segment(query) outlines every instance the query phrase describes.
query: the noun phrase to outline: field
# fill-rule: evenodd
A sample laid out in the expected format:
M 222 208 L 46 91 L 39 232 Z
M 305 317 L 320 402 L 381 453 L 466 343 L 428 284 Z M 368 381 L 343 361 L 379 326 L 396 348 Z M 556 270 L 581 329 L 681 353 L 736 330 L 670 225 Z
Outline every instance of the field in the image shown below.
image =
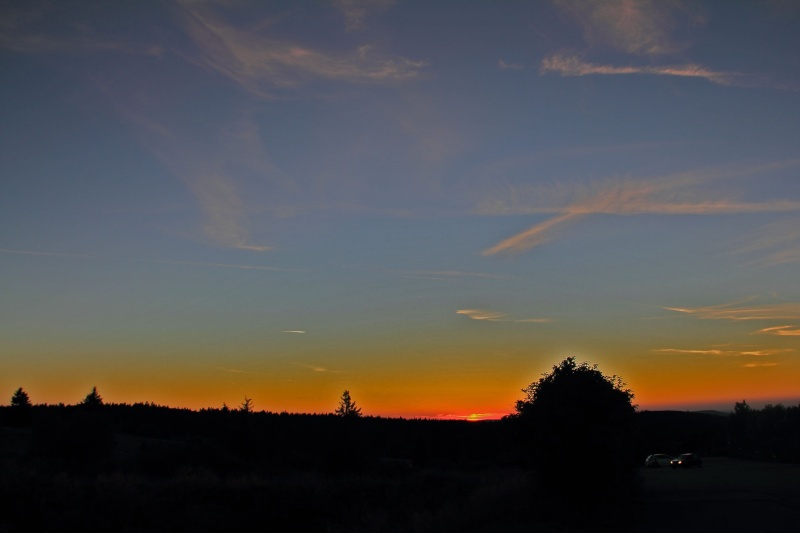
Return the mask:
M 468 422 L 368 418 L 348 420 L 330 415 L 300 415 L 209 411 L 193 412 L 156 407 L 110 405 L 96 412 L 70 407 L 36 407 L 33 421 L 21 427 L 0 425 L 0 533 L 22 531 L 212 531 L 429 532 L 611 531 L 624 532 L 800 532 L 800 464 L 749 461 L 709 456 L 700 470 L 641 469 L 633 480 L 603 493 L 586 490 L 581 481 L 594 463 L 571 461 L 558 471 L 578 491 L 560 495 L 535 472 L 509 426 L 501 422 Z M 712 450 L 724 441 L 725 418 L 708 415 L 650 413 L 642 415 L 639 428 L 643 449 Z
M 640 511 L 639 530 L 658 533 L 679 531 L 683 533 L 716 531 L 733 532 L 800 532 L 800 465 L 790 464 L 754 462 L 723 458 L 705 458 L 703 468 L 684 470 L 665 468 L 643 470 L 643 501 Z

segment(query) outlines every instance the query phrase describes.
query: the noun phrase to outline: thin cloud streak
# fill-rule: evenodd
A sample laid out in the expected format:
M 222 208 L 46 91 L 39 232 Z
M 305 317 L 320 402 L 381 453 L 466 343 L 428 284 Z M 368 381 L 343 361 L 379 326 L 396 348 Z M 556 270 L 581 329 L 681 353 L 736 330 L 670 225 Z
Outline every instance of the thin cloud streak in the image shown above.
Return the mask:
M 559 54 L 543 59 L 539 70 L 540 74 L 556 73 L 564 77 L 574 77 L 590 75 L 627 75 L 636 74 L 698 78 L 704 79 L 715 84 L 748 87 L 756 87 L 764 85 L 755 78 L 744 74 L 718 71 L 714 71 L 700 65 L 693 64 L 655 67 L 645 66 L 622 66 L 600 65 L 585 62 L 576 56 L 558 55 Z
M 782 326 L 778 326 L 766 328 L 760 330 L 755 333 L 759 334 L 766 334 L 780 336 L 800 336 L 800 327 L 791 325 L 784 325 Z
M 800 220 L 794 217 L 783 221 L 763 226 L 747 237 L 749 243 L 733 253 L 737 255 L 761 255 L 758 259 L 753 260 L 748 264 L 759 267 L 768 267 L 791 263 L 800 262 Z
M 550 323 L 554 321 L 549 318 L 538 318 L 516 319 L 510 318 L 508 314 L 499 312 L 476 309 L 463 309 L 455 311 L 457 314 L 463 315 L 473 320 L 495 322 L 529 323 Z
M 661 349 L 654 349 L 653 352 L 660 353 L 685 354 L 690 355 L 705 355 L 725 357 L 740 357 L 744 356 L 763 357 L 775 355 L 782 353 L 792 352 L 793 350 L 780 349 L 748 350 L 732 350 L 710 349 L 686 349 L 665 348 Z
M 495 215 L 560 213 L 558 216 L 535 225 L 483 251 L 482 255 L 488 256 L 503 253 L 513 254 L 527 251 L 555 239 L 554 230 L 592 214 L 633 215 L 707 215 L 800 212 L 800 201 L 784 200 L 751 203 L 712 197 L 713 192 L 702 186 L 720 178 L 747 175 L 797 165 L 800 161 L 789 160 L 769 164 L 733 169 L 713 169 L 645 179 L 611 179 L 585 185 L 563 187 L 510 189 L 507 200 L 495 199 L 483 202 L 478 209 L 479 214 Z
M 218 370 L 219 370 L 230 373 L 237 373 L 248 374 L 253 373 L 247 371 L 236 369 L 232 369 L 221 367 L 214 367 Z
M 307 332 L 303 330 L 283 330 L 282 333 L 293 334 L 304 334 Z
M 138 262 L 173 265 L 182 265 L 217 268 L 228 268 L 246 270 L 257 270 L 287 272 L 309 272 L 309 270 L 303 269 L 289 269 L 256 265 L 209 262 L 171 260 L 161 259 L 132 258 L 108 256 L 62 252 L 47 252 L 24 250 L 4 249 L 0 249 L 0 253 L 23 255 L 28 255 L 90 259 L 111 260 L 115 261 Z
M 575 222 L 583 218 L 584 214 L 578 213 L 567 213 L 558 217 L 543 222 L 532 227 L 525 231 L 504 240 L 492 247 L 483 251 L 482 255 L 486 256 L 496 254 L 501 252 L 508 253 L 517 253 L 529 250 L 553 240 L 556 237 L 547 233 L 552 229 L 567 222 Z
M 517 63 L 508 63 L 502 59 L 498 59 L 497 68 L 501 70 L 512 70 L 517 71 L 522 70 L 525 68 L 523 64 Z
M 662 307 L 666 310 L 684 314 L 701 319 L 712 320 L 747 321 L 758 320 L 800 320 L 800 303 L 787 303 L 756 305 L 747 306 L 738 301 L 719 305 L 689 308 L 673 307 Z
M 473 320 L 484 321 L 502 321 L 507 315 L 504 313 L 475 309 L 463 309 L 456 311 L 456 314 L 463 315 Z
M 512 215 L 554 213 L 635 215 L 640 214 L 697 214 L 701 215 L 800 211 L 800 201 L 782 200 L 755 203 L 735 201 L 726 190 L 727 197 L 722 197 L 720 191 L 710 189 L 708 185 L 718 180 L 739 177 L 751 177 L 767 172 L 799 166 L 800 159 L 789 159 L 768 163 L 748 166 L 703 168 L 680 173 L 652 177 L 632 178 L 610 178 L 584 183 L 541 185 L 526 187 L 509 187 L 505 194 L 487 198 L 479 202 L 475 213 L 483 215 Z
M 411 277 L 420 277 L 424 279 L 449 280 L 461 278 L 496 279 L 503 279 L 507 276 L 480 272 L 468 272 L 452 270 L 445 270 L 443 271 L 391 271 Z
M 331 370 L 325 367 L 315 365 L 311 365 L 300 363 L 296 365 L 318 373 L 346 373 L 346 371 L 336 370 Z

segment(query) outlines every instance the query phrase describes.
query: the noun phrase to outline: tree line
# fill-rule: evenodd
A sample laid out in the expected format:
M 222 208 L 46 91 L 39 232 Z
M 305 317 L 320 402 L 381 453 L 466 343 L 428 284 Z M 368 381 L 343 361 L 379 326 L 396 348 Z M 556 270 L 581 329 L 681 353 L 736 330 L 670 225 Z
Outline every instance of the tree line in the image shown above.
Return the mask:
M 568 357 L 521 391 L 524 395 L 511 414 L 500 421 L 473 423 L 453 421 L 391 419 L 363 415 L 349 391 L 345 389 L 333 413 L 310 415 L 256 411 L 252 399 L 246 396 L 237 408 L 175 409 L 149 403 L 107 404 L 95 386 L 77 405 L 34 405 L 24 388 L 16 389 L 8 407 L 0 407 L 0 426 L 32 429 L 30 453 L 34 457 L 63 466 L 103 468 L 124 462 L 154 473 L 167 473 L 183 466 L 214 465 L 221 470 L 273 469 L 280 468 L 338 471 L 378 468 L 387 464 L 412 466 L 492 464 L 528 468 L 554 493 L 574 500 L 635 490 L 635 476 L 646 454 L 658 452 L 679 453 L 690 451 L 778 461 L 800 461 L 800 407 L 768 406 L 758 411 L 745 402 L 737 403 L 731 416 L 723 417 L 693 413 L 659 413 L 637 412 L 633 391 L 617 376 L 606 376 L 595 366 Z

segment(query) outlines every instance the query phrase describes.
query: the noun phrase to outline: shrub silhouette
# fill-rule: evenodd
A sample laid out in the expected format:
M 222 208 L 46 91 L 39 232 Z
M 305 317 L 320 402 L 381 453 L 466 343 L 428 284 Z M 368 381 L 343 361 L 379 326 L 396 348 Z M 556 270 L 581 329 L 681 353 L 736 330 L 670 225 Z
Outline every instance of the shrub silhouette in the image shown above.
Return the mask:
M 614 495 L 633 487 L 637 462 L 634 429 L 635 408 L 632 403 L 633 394 L 617 376 L 606 377 L 595 366 L 576 362 L 574 357 L 569 357 L 524 389 L 526 397 L 516 404 L 516 418 L 529 451 L 531 460 L 541 479 L 551 491 L 561 496 L 591 498 Z

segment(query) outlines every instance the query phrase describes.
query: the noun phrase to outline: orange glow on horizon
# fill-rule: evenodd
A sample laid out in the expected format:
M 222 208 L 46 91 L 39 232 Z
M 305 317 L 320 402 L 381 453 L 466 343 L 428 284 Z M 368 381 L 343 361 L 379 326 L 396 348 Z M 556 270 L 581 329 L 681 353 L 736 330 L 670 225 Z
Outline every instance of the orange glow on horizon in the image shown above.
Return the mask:
M 205 408 L 238 407 L 245 395 L 253 400 L 256 411 L 300 413 L 333 413 L 343 390 L 348 389 L 365 416 L 477 421 L 499 419 L 514 411 L 515 402 L 523 397 L 522 389 L 548 371 L 564 357 L 577 352 L 580 361 L 596 362 L 605 375 L 620 375 L 634 393 L 639 410 L 664 410 L 733 409 L 735 402 L 745 400 L 752 405 L 774 404 L 795 405 L 800 399 L 795 379 L 800 366 L 782 352 L 772 356 L 723 356 L 666 352 L 658 352 L 621 343 L 591 352 L 579 346 L 564 351 L 548 347 L 528 351 L 500 344 L 467 346 L 456 341 L 446 347 L 438 345 L 414 352 L 400 342 L 382 350 L 373 343 L 340 357 L 335 349 L 307 353 L 299 360 L 267 365 L 248 351 L 222 362 L 202 363 L 186 354 L 167 360 L 134 350 L 120 352 L 118 358 L 104 358 L 99 353 L 75 362 L 72 358 L 38 357 L 44 364 L 31 371 L 19 363 L 15 378 L 0 383 L 7 402 L 17 387 L 24 387 L 34 403 L 75 405 L 95 386 L 107 403 L 151 402 L 159 405 L 196 410 Z M 334 365 L 325 361 L 335 356 L 341 358 Z M 380 351 L 382 358 L 370 357 Z M 131 364 L 118 365 L 120 359 Z

